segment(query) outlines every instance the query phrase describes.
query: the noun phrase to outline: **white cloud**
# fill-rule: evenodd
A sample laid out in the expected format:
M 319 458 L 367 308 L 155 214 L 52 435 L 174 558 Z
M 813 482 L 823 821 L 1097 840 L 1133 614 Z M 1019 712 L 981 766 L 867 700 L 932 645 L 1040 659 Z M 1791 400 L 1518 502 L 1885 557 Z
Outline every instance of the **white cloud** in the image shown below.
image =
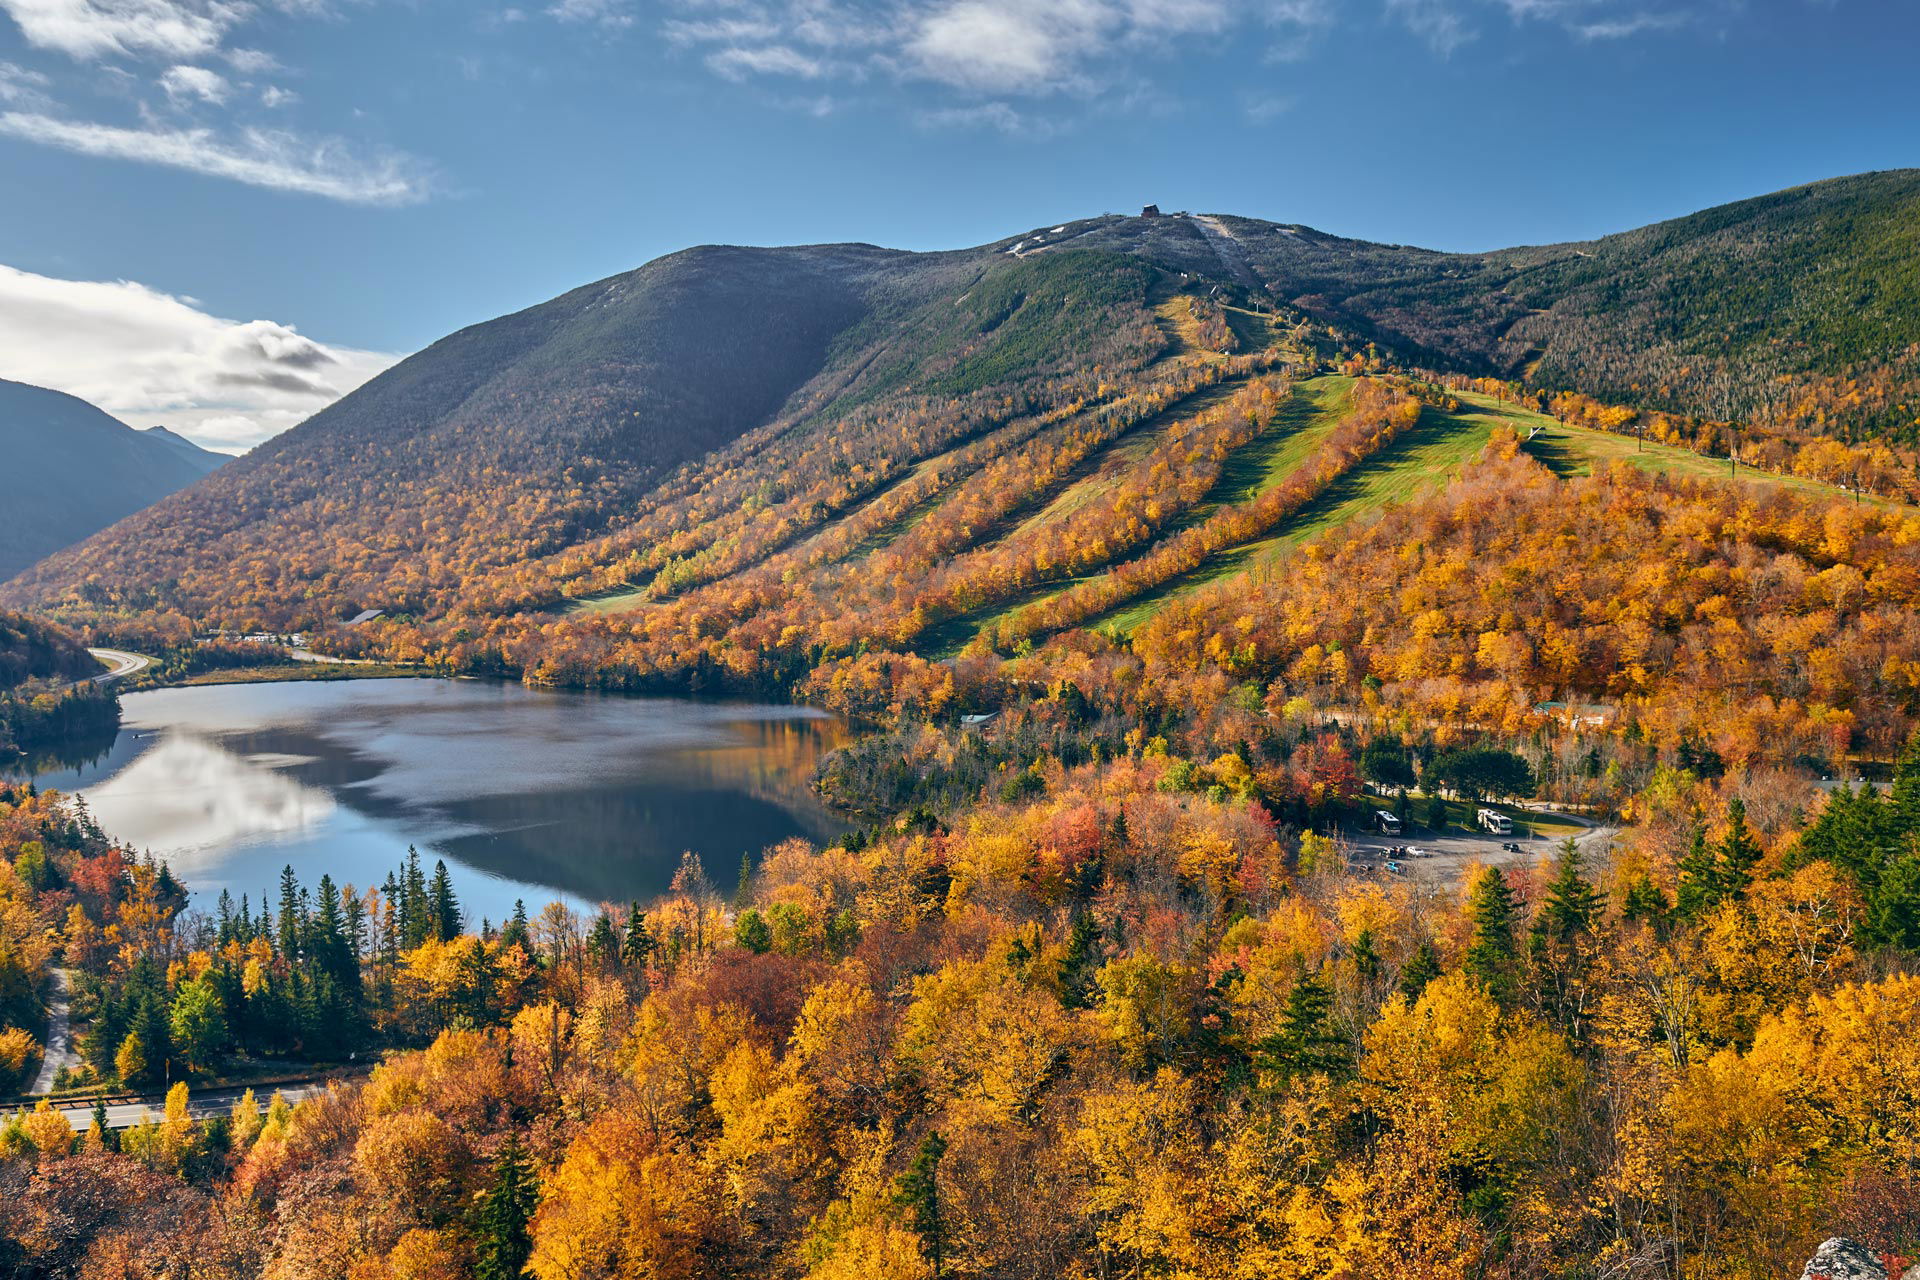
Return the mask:
M 1243 91 L 1240 98 L 1243 113 L 1250 122 L 1258 124 L 1268 123 L 1291 111 L 1298 104 L 1295 96 L 1258 91 Z
M 699 21 L 671 20 L 663 24 L 662 31 L 669 41 L 678 45 L 718 42 L 728 43 L 771 40 L 783 33 L 780 25 L 762 18 L 735 18 L 715 21 Z
M 658 31 L 667 45 L 700 55 L 713 72 L 735 82 L 763 76 L 858 81 L 930 82 L 953 92 L 949 103 L 929 107 L 915 118 L 976 123 L 1013 131 L 994 103 L 1067 94 L 1113 106 L 1153 99 L 1150 59 L 1177 52 L 1179 43 L 1220 45 L 1223 39 L 1254 39 L 1272 64 L 1304 60 L 1340 27 L 1357 28 L 1381 12 L 1446 58 L 1479 38 L 1486 19 L 1501 14 L 1514 24 L 1552 26 L 1583 42 L 1685 26 L 1690 11 L 1637 0 L 1370 0 L 1364 5 L 1352 0 L 667 0 Z M 547 12 L 573 21 L 602 21 L 641 10 L 634 0 L 557 0 Z
M 1580 38 L 1587 41 L 1621 39 L 1652 31 L 1673 30 L 1688 23 L 1691 17 L 1683 12 L 1656 14 L 1642 12 L 1621 18 L 1605 19 L 1573 24 L 1570 29 Z
M 633 25 L 634 19 L 627 10 L 626 0 L 558 0 L 546 10 L 553 17 L 564 22 L 591 24 L 617 28 Z
M 225 50 L 222 55 L 233 69 L 243 75 L 264 75 L 283 70 L 279 60 L 269 53 L 255 49 L 239 48 Z
M 209 315 L 188 301 L 130 281 L 96 282 L 62 280 L 0 266 L 0 377 L 58 389 L 84 398 L 136 426 L 165 424 L 209 448 L 245 449 L 297 423 L 397 361 L 396 355 L 320 344 L 277 321 L 236 322 Z
M 958 92 L 957 110 L 1009 95 L 1032 97 L 1066 94 L 1139 97 L 1143 81 L 1134 63 L 1173 51 L 1173 42 L 1213 40 L 1240 29 L 1276 39 L 1276 58 L 1302 57 L 1317 37 L 1334 25 L 1341 0 L 668 0 L 669 15 L 658 28 L 668 45 L 701 53 L 713 71 L 735 81 L 755 75 L 792 75 L 865 81 L 878 77 L 934 83 Z M 614 0 L 563 0 L 563 4 L 597 8 Z
M 1477 38 L 1463 15 L 1453 8 L 1449 0 L 1387 0 L 1387 11 L 1442 57 L 1448 57 L 1459 48 Z
M 206 68 L 182 65 L 169 68 L 160 79 L 159 85 L 175 104 L 192 101 L 216 104 L 223 103 L 230 94 L 232 86 L 223 76 Z
M 918 119 L 923 126 L 933 128 L 992 128 L 1011 134 L 1025 133 L 1028 126 L 1026 119 L 1008 103 L 995 101 L 975 106 L 934 110 L 920 113 Z
M 297 93 L 269 84 L 260 90 L 260 100 L 262 105 L 270 109 L 275 109 L 293 104 L 300 100 Z
M 50 82 L 46 75 L 8 62 L 0 62 L 0 103 L 30 107 L 36 109 L 42 108 L 50 101 L 45 94 Z
M 426 199 L 431 184 L 415 162 L 404 156 L 360 157 L 340 140 L 307 138 L 288 132 L 248 128 L 226 139 L 207 129 L 128 128 L 63 119 L 32 112 L 0 112 L 0 134 L 82 154 L 170 167 L 284 192 L 311 195 L 348 203 L 375 205 L 407 205 Z
M 0 9 L 12 17 L 29 43 L 87 61 L 109 56 L 156 56 L 178 61 L 202 57 L 216 50 L 229 30 L 251 13 L 251 5 L 234 0 L 0 0 Z
M 992 93 L 1009 92 L 1040 93 L 1083 85 L 1080 62 L 1100 52 L 1107 39 L 1123 21 L 1119 11 L 1097 0 L 958 0 L 925 13 L 905 50 L 921 74 L 956 87 Z
M 712 69 L 728 79 L 741 80 L 752 74 L 780 74 L 812 79 L 821 76 L 826 70 L 820 62 L 789 47 L 775 45 L 756 48 L 726 48 L 710 55 L 707 60 Z

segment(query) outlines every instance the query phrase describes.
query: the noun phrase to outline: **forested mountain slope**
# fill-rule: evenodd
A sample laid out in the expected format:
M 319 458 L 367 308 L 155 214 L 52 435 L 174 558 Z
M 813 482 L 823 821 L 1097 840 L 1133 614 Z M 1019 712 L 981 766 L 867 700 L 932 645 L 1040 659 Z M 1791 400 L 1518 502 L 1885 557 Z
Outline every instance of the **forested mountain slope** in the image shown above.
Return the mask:
M 671 620 L 635 617 L 591 627 L 660 628 L 697 642 L 754 613 L 867 641 L 940 648 L 1017 607 L 1064 578 L 1115 567 L 1175 536 L 1151 568 L 1126 568 L 1127 591 L 1086 588 L 1058 618 L 1092 622 L 1091 596 L 1122 605 L 1179 562 L 1285 536 L 1275 504 L 1311 501 L 1304 465 L 1324 484 L 1389 444 L 1356 425 L 1323 458 L 1276 408 L 1298 374 L 1414 366 L 1586 393 L 1667 417 L 1600 416 L 1721 454 L 1757 446 L 1695 417 L 1754 415 L 1775 441 L 1816 431 L 1903 438 L 1917 412 L 1920 288 L 1913 269 L 1920 173 L 1905 171 L 1821 183 L 1589 243 L 1461 255 L 1343 240 L 1309 229 L 1225 216 L 1099 217 L 952 253 L 914 254 L 860 245 L 693 249 L 444 339 L 196 488 L 37 568 L 5 597 L 78 620 L 165 614 L 178 626 L 325 625 L 371 607 L 433 628 L 425 646 L 470 645 L 499 618 L 591 600 L 680 607 Z M 1844 452 L 1803 474 L 1899 495 L 1910 461 Z M 1430 438 L 1448 425 L 1431 416 L 1407 447 L 1465 457 Z M 766 598 L 801 589 L 821 601 L 795 617 Z M 521 671 L 537 665 L 503 641 L 485 661 Z M 1772 446 L 1761 465 L 1795 471 L 1792 448 Z M 727 601 L 717 614 L 696 593 L 712 584 Z
M 227 460 L 167 432 L 134 430 L 84 401 L 60 392 L 0 379 L 0 580 L 10 577 L 47 555 L 82 539 L 206 475 Z
M 1191 219 L 1115 219 L 1072 241 L 1074 247 L 1124 247 L 1195 272 L 1220 272 L 1220 257 L 1245 264 L 1276 299 L 1356 330 L 1415 360 L 1512 377 L 1621 402 L 1724 419 L 1756 418 L 1916 440 L 1920 433 L 1920 169 L 1827 180 L 1587 242 L 1459 255 L 1340 239 L 1308 228 L 1234 217 L 1215 219 L 1229 244 Z
M 100 663 L 88 653 L 78 637 L 64 628 L 16 613 L 0 611 L 0 691 L 11 690 L 30 681 L 41 680 L 58 682 L 76 679 L 100 672 Z

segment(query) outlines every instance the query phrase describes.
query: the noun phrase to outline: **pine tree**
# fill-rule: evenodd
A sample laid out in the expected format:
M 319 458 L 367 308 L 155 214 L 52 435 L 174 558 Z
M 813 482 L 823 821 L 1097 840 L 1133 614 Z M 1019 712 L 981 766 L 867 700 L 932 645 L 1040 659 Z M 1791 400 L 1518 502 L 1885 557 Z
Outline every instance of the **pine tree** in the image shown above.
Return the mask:
M 752 901 L 752 880 L 753 870 L 751 854 L 743 854 L 741 862 L 738 881 L 732 905 L 737 910 L 745 908 Z
M 461 929 L 461 915 L 444 860 L 436 860 L 435 868 L 428 892 L 429 903 L 428 920 L 431 936 L 446 942 L 460 935 Z
M 1916 730 L 1909 739 L 1896 765 L 1889 797 L 1894 831 L 1902 837 L 1920 836 L 1920 730 Z
M 1417 1002 L 1429 984 L 1441 974 L 1442 970 L 1437 953 L 1430 940 L 1422 939 L 1401 970 L 1398 988 L 1409 1002 Z
M 627 918 L 627 927 L 622 949 L 622 960 L 628 967 L 637 969 L 643 967 L 656 947 L 656 943 L 647 927 L 646 916 L 640 909 L 638 902 L 634 902 L 630 906 Z
M 1746 809 L 1743 801 L 1736 797 L 1728 807 L 1728 829 L 1719 846 L 1719 877 L 1724 893 L 1733 897 L 1742 897 L 1751 883 L 1754 871 L 1762 857 L 1762 851 L 1746 822 Z
M 1339 1034 L 1332 1017 L 1333 996 L 1329 987 L 1314 973 L 1301 972 L 1290 991 L 1278 1032 L 1260 1043 L 1258 1051 L 1263 1065 L 1286 1079 L 1305 1074 L 1345 1075 L 1352 1069 L 1353 1057 L 1349 1043 Z
M 102 1148 L 109 1151 L 116 1151 L 119 1147 L 117 1132 L 109 1127 L 105 1101 L 97 1098 L 92 1111 L 89 1133 L 97 1135 Z
M 280 913 L 278 945 L 281 954 L 290 963 L 295 962 L 300 954 L 302 941 L 302 922 L 300 909 L 300 892 L 297 879 L 291 865 L 284 865 L 280 880 Z
M 530 1223 L 539 1200 L 539 1186 L 527 1156 L 516 1135 L 509 1137 L 495 1162 L 493 1184 L 481 1194 L 473 1222 L 477 1248 L 476 1280 L 520 1280 L 532 1250 Z
M 1363 928 L 1356 934 L 1352 946 L 1352 956 L 1357 976 L 1365 983 L 1371 983 L 1380 973 L 1381 961 L 1375 945 L 1373 931 L 1369 928 Z
M 1593 956 L 1589 942 L 1604 901 L 1593 885 L 1582 876 L 1583 857 L 1572 839 L 1564 843 L 1542 904 L 1529 931 L 1528 946 L 1537 1006 L 1577 1042 L 1584 1034 L 1585 1011 L 1592 991 L 1588 976 Z
M 1920 950 L 1920 847 L 1916 847 L 1899 856 L 1881 873 L 1868 901 L 1865 935 L 1877 943 L 1910 951 Z
M 1101 930 L 1091 912 L 1083 908 L 1076 911 L 1071 922 L 1066 948 L 1060 962 L 1060 980 L 1063 1003 L 1069 1008 L 1079 1009 L 1091 1007 L 1094 978 L 1100 956 Z
M 948 1147 L 945 1139 L 936 1132 L 928 1134 L 921 1144 L 909 1169 L 896 1182 L 896 1202 L 909 1211 L 909 1226 L 919 1235 L 936 1279 L 942 1274 L 945 1225 L 939 1194 L 937 1174 L 939 1163 Z
M 357 979 L 357 966 L 348 940 L 338 893 L 329 874 L 323 873 L 318 886 L 318 906 L 307 931 L 312 961 L 344 988 L 350 979 Z
M 1643 922 L 1658 927 L 1664 924 L 1671 907 L 1664 893 L 1644 871 L 1631 880 L 1626 888 L 1622 908 L 1622 915 L 1626 920 Z
M 529 923 L 524 901 L 516 898 L 513 914 L 501 932 L 500 945 L 504 948 L 516 946 L 524 950 L 530 950 Z
M 619 942 L 611 915 L 603 908 L 597 915 L 586 940 L 587 953 L 596 965 L 604 967 L 617 963 L 619 956 Z
M 1465 971 L 1476 980 L 1503 1006 L 1510 1005 L 1518 993 L 1517 956 L 1515 928 L 1518 911 L 1512 891 L 1498 868 L 1488 867 L 1475 879 L 1469 894 L 1466 912 L 1474 927 L 1464 962 Z
M 1548 883 L 1546 899 L 1535 922 L 1535 929 L 1552 940 L 1565 943 L 1590 930 L 1601 909 L 1602 899 L 1595 887 L 1582 876 L 1584 857 L 1573 840 L 1569 839 L 1563 844 L 1553 879 Z
M 474 940 L 462 958 L 461 1004 L 463 1013 L 477 1026 L 488 1026 L 494 1019 L 494 1002 L 500 971 L 493 951 L 482 941 Z
M 417 849 L 409 846 L 402 876 L 400 900 L 400 918 L 405 950 L 414 950 L 433 935 L 433 922 L 430 915 L 425 878 L 421 869 Z
M 1708 843 L 1704 827 L 1696 826 L 1689 848 L 1678 864 L 1678 879 L 1675 910 L 1680 919 L 1690 922 L 1698 921 L 1720 901 L 1722 894 L 1718 863 L 1714 852 Z

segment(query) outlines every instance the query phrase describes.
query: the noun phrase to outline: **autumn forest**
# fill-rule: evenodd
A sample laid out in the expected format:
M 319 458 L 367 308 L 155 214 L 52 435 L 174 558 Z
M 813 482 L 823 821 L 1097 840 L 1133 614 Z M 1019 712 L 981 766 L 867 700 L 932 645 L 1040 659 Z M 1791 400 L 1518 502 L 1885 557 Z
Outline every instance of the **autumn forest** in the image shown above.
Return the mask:
M 1920 306 L 1914 305 L 1914 175 L 1841 179 L 1582 245 L 1446 256 L 1243 219 L 1108 215 L 943 255 L 848 247 L 692 250 L 442 341 L 249 456 L 4 584 L 0 617 L 0 758 L 114 720 L 114 687 L 264 678 L 293 632 L 340 677 L 405 674 L 691 698 L 752 697 L 824 707 L 855 728 L 809 782 L 846 834 L 677 862 L 666 894 L 477 916 L 436 854 L 399 848 L 376 883 L 286 873 L 267 897 L 200 894 L 186 872 L 106 829 L 83 799 L 18 780 L 0 784 L 0 1071 L 15 1107 L 0 1123 L 0 1271 L 28 1278 L 1050 1280 L 1409 1276 L 1435 1280 L 1754 1280 L 1794 1274 L 1828 1236 L 1855 1239 L 1896 1276 L 1920 1256 L 1920 777 Z M 35 1094 L 52 983 L 70 995 L 76 1061 Z M 121 686 L 92 683 L 91 646 L 155 659 Z M 1872 305 L 1832 303 L 1871 274 Z

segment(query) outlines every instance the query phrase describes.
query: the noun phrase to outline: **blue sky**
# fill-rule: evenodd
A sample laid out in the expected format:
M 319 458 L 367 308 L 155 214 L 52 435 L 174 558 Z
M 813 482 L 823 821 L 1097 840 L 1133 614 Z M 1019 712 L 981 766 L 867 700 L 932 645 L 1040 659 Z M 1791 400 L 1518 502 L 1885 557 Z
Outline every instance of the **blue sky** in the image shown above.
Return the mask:
M 959 246 L 1142 202 L 1308 223 L 1344 235 L 1460 250 L 1592 236 L 1824 176 L 1920 164 L 1920 93 L 1913 88 L 1920 6 L 1891 0 L 791 0 L 68 0 L 0 0 L 0 375 L 74 390 L 141 425 L 164 420 L 229 450 L 284 428 L 401 354 L 449 332 L 693 243 L 863 240 L 916 249 Z

